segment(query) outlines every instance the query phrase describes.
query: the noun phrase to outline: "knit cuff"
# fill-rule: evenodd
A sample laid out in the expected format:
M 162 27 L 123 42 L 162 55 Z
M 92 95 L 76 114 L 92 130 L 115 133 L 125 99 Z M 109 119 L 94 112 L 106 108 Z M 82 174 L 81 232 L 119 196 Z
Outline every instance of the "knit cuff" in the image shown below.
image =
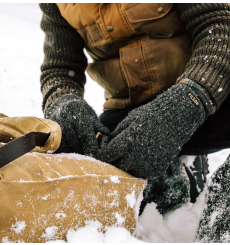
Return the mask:
M 60 97 L 64 95 L 71 94 L 76 94 L 80 97 L 83 98 L 84 94 L 84 90 L 81 86 L 77 86 L 77 84 L 75 84 L 75 88 L 74 88 L 70 86 L 66 86 L 61 89 L 58 89 L 51 94 L 49 96 L 46 100 L 43 101 L 46 103 L 44 103 L 43 107 L 44 113 L 50 105 Z
M 217 107 L 210 95 L 207 91 L 206 89 L 205 89 L 195 82 L 187 78 L 182 80 L 178 83 L 182 83 L 185 84 L 193 90 L 199 98 L 201 102 L 206 110 L 207 115 L 214 114 L 217 108 Z

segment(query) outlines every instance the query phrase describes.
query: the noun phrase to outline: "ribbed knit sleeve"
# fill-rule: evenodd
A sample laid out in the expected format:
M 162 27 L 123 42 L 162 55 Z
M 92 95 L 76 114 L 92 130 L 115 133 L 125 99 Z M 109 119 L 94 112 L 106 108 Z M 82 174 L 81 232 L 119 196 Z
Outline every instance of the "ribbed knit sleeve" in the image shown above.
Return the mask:
M 65 94 L 76 93 L 83 98 L 84 90 L 84 85 L 86 80 L 85 75 L 85 71 L 87 64 L 87 60 L 83 52 L 84 44 L 83 40 L 74 28 L 71 27 L 68 23 L 61 15 L 57 6 L 51 3 L 44 3 L 39 5 L 43 12 L 43 16 L 41 22 L 41 29 L 45 32 L 44 51 L 44 61 L 41 67 L 41 89 L 43 96 L 43 102 L 42 109 L 44 110 L 54 101 L 59 97 Z
M 185 71 L 178 80 L 188 78 L 196 82 L 206 89 L 212 97 L 218 108 L 230 93 L 230 4 L 224 3 L 197 3 L 179 4 L 176 5 L 181 13 L 181 19 L 187 24 L 186 28 L 192 35 L 194 42 L 194 51 L 190 60 L 186 66 Z

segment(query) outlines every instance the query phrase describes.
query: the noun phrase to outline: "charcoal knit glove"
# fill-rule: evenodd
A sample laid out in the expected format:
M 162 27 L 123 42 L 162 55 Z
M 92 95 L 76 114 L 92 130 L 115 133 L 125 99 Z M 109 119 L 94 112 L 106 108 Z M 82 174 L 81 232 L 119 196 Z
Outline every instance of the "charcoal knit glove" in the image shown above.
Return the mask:
M 199 126 L 204 122 L 206 115 L 204 108 L 202 104 L 191 88 L 184 84 L 177 84 L 158 96 L 154 100 L 131 111 L 128 115 L 117 127 L 111 135 L 113 139 L 103 148 L 99 150 L 97 157 L 98 159 L 111 164 L 131 174 L 136 177 L 151 179 L 162 175 L 166 170 L 169 165 L 179 153 L 182 147 L 190 138 Z
M 100 123 L 98 118 L 95 112 L 86 102 L 86 101 L 75 94 L 68 94 L 62 96 L 52 103 L 45 112 L 45 118 L 50 119 L 56 122 L 60 125 L 62 133 L 62 137 L 60 146 L 56 153 L 64 152 L 67 153 L 76 153 L 93 156 L 98 149 L 98 144 L 96 138 L 96 134 L 99 132 L 105 135 L 109 135 L 110 134 L 109 130 Z
M 147 187 L 143 190 L 143 199 L 141 203 L 139 216 L 143 211 L 147 203 L 153 202 L 157 204 L 156 208 L 162 215 L 169 211 L 174 209 L 190 201 L 190 183 L 189 178 L 186 172 L 185 167 L 178 157 L 174 159 L 173 164 L 170 164 L 166 171 L 162 175 L 157 178 L 148 181 Z

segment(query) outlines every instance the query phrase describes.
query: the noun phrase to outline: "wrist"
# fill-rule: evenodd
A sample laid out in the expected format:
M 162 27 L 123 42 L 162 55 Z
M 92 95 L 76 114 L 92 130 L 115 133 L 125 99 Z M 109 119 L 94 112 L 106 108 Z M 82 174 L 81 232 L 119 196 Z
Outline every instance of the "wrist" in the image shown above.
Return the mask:
M 215 113 L 217 107 L 215 103 L 210 95 L 207 90 L 194 81 L 187 78 L 180 81 L 179 84 L 185 84 L 192 89 L 197 96 L 200 100 L 203 105 L 206 112 L 206 116 L 210 115 Z
M 44 114 L 45 118 L 51 119 L 53 116 L 53 115 L 57 113 L 57 111 L 61 109 L 65 104 L 75 101 L 81 101 L 83 100 L 79 95 L 75 94 L 66 94 L 61 96 L 55 100 L 44 110 Z

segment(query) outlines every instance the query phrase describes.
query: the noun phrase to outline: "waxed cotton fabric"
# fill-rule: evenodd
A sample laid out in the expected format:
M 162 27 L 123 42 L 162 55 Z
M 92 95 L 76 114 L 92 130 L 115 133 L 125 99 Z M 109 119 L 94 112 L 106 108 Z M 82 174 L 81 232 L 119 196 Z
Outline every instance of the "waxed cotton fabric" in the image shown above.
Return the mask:
M 86 221 L 97 220 L 105 227 L 118 224 L 117 216 L 125 219 L 121 225 L 132 233 L 136 227 L 135 214 L 135 202 L 139 195 L 146 185 L 145 180 L 135 178 L 128 174 L 110 165 L 88 158 L 81 159 L 82 156 L 74 157 L 70 157 L 69 154 L 63 155 L 55 155 L 36 153 L 29 153 L 0 169 L 1 180 L 0 181 L 0 242 L 7 238 L 8 241 L 15 242 L 19 240 L 26 242 L 45 242 L 47 239 L 45 230 L 50 227 L 55 227 L 57 231 L 54 235 L 51 240 L 65 239 L 68 230 L 75 227 L 83 227 Z M 16 228 L 22 226 L 21 230 Z
M 88 53 L 93 59 L 93 63 L 88 64 L 87 71 L 91 78 L 105 89 L 105 97 L 104 110 L 122 109 L 129 107 L 136 107 L 151 100 L 174 84 L 175 84 L 177 79 L 184 71 L 185 66 L 191 57 L 192 49 L 192 38 L 185 28 L 185 24 L 180 19 L 180 14 L 174 4 L 170 3 L 63 3 L 56 3 L 63 18 L 78 32 L 83 39 Z
M 30 132 L 35 131 L 46 133 L 50 133 L 50 136 L 44 146 L 40 147 L 37 147 L 32 151 L 37 152 L 45 152 L 50 151 L 55 152 L 58 148 L 61 142 L 61 129 L 59 125 L 55 122 L 47 119 L 32 117 L 8 117 L 4 114 L 0 114 L 0 142 L 7 143 L 17 138 Z
M 107 226 L 115 225 L 124 227 L 132 233 L 136 226 L 135 211 L 137 199 L 146 185 L 146 180 L 135 178 L 119 169 L 112 166 L 89 157 L 76 154 L 49 154 L 34 152 L 26 154 L 1 168 L 0 169 L 0 241 L 21 242 L 45 242 L 49 240 L 66 239 L 66 235 L 69 229 L 85 226 L 87 221 L 99 221 L 102 225 L 104 231 Z M 52 237 L 47 234 L 47 228 L 53 229 Z M 13 120 L 17 124 L 15 119 L 11 120 L 11 127 L 13 132 Z M 21 131 L 18 126 L 16 132 Z M 119 221 L 120 216 L 123 222 Z

